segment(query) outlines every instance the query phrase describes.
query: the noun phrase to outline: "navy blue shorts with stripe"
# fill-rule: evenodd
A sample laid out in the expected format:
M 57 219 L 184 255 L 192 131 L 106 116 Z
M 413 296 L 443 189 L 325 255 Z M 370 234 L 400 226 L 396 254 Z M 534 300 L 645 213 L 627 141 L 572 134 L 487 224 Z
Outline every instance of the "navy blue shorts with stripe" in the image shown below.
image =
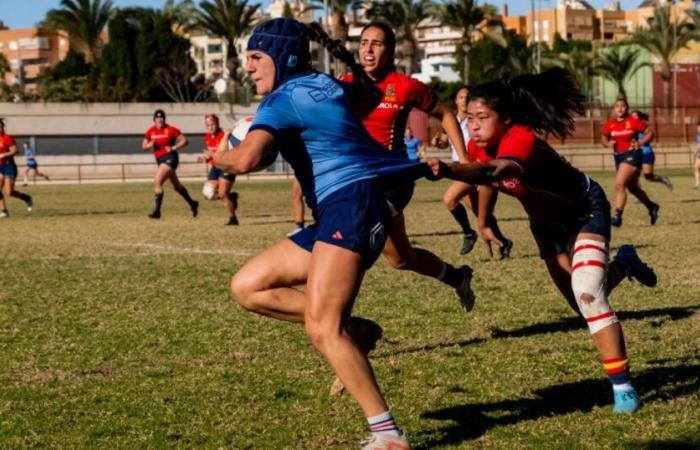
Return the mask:
M 179 164 L 179 155 L 177 151 L 172 151 L 162 156 L 155 159 L 157 164 L 158 165 L 165 164 L 176 170 Z
M 231 182 L 235 182 L 236 176 L 235 174 L 231 174 L 223 171 L 223 170 L 216 167 L 212 167 L 209 171 L 207 178 L 207 180 L 211 181 L 215 181 L 219 179 L 219 178 L 223 178 Z
M 360 254 L 365 268 L 370 268 L 382 252 L 387 236 L 390 217 L 390 211 L 383 194 L 374 181 L 370 180 L 363 180 L 351 184 L 332 193 L 319 204 L 314 215 L 316 220 L 314 224 L 289 237 L 293 242 L 302 248 L 310 252 L 317 241 L 341 247 Z
M 577 204 L 569 211 L 562 211 L 558 221 L 530 221 L 530 228 L 538 246 L 541 259 L 547 259 L 558 254 L 569 252 L 576 236 L 580 233 L 590 233 L 604 236 L 609 242 L 611 224 L 610 205 L 601 186 L 596 181 L 590 180 L 589 188 L 580 198 Z
M 633 166 L 637 168 L 641 168 L 642 164 L 642 152 L 639 150 L 632 150 L 622 153 L 614 154 L 615 164 L 616 170 L 620 164 L 625 163 Z

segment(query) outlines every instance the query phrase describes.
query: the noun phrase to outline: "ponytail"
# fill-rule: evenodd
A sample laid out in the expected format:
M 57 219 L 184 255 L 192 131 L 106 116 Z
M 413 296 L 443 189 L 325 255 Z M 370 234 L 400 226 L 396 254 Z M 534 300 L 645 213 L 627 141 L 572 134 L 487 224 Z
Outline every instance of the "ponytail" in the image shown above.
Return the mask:
M 574 114 L 584 114 L 584 105 L 585 98 L 578 88 L 573 78 L 569 72 L 560 68 L 552 68 L 540 74 L 518 76 L 507 82 L 497 81 L 486 83 L 474 88 L 469 92 L 468 101 L 479 100 L 483 101 L 503 119 L 509 118 L 513 124 L 523 125 L 532 128 L 537 134 L 550 134 L 563 139 L 574 131 L 575 127 Z

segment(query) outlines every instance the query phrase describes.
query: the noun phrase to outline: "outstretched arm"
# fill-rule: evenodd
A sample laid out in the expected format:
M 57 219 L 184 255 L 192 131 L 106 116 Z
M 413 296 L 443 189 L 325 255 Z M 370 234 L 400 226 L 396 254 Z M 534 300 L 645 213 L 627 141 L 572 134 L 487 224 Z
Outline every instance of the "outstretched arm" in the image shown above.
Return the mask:
M 429 114 L 441 120 L 442 125 L 449 140 L 452 144 L 458 157 L 460 162 L 465 163 L 467 162 L 467 153 L 463 135 L 457 119 L 451 110 L 439 102 Z
M 472 184 L 490 184 L 501 178 L 506 178 L 522 174 L 522 167 L 516 162 L 509 159 L 498 159 L 490 161 L 486 163 L 454 163 L 448 164 L 436 159 L 430 159 L 427 163 L 435 179 L 447 178 Z

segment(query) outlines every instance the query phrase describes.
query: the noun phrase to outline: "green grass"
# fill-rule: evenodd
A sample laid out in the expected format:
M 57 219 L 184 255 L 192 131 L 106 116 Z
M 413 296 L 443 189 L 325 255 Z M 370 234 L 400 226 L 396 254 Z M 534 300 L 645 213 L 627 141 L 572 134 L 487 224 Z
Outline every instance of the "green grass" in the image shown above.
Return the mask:
M 333 374 L 309 345 L 301 327 L 254 316 L 233 305 L 228 292 L 229 277 L 250 257 L 281 238 L 292 228 L 288 182 L 246 182 L 237 187 L 241 195 L 240 228 L 224 227 L 225 215 L 220 203 L 204 203 L 199 218 L 192 220 L 183 201 L 168 189 L 161 222 L 147 220 L 152 200 L 149 184 L 29 187 L 37 202 L 30 216 L 16 199 L 9 200 L 11 219 L 0 223 L 0 448 L 354 448 L 365 433 L 364 417 L 351 399 L 332 400 L 326 395 Z M 354 313 L 381 322 L 386 336 L 371 358 L 380 383 L 399 421 L 415 448 L 631 448 L 691 448 L 700 446 L 700 225 L 700 197 L 687 173 L 675 172 L 676 192 L 669 192 L 659 184 L 643 186 L 662 204 L 660 223 L 650 228 L 644 207 L 630 202 L 622 229 L 613 231 L 613 247 L 633 241 L 661 279 L 655 290 L 625 281 L 610 298 L 622 319 L 634 374 L 645 406 L 631 417 L 612 414 L 610 390 L 586 329 L 574 317 L 546 275 L 521 208 L 513 199 L 502 197 L 497 212 L 504 232 L 517 242 L 511 261 L 489 260 L 481 246 L 465 258 L 458 255 L 461 238 L 440 200 L 448 183 L 421 182 L 406 213 L 411 240 L 455 263 L 467 262 L 476 269 L 477 306 L 471 314 L 462 314 L 451 290 L 430 279 L 393 270 L 381 259 L 367 275 Z M 598 179 L 611 195 L 612 177 L 599 174 Z M 199 196 L 200 185 L 189 186 Z

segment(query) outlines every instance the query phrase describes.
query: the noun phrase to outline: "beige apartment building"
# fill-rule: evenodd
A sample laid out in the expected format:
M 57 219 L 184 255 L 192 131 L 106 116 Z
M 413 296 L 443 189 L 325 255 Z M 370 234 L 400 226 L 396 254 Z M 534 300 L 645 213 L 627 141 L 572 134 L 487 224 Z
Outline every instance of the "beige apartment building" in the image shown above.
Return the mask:
M 67 34 L 60 32 L 56 33 L 43 31 L 37 28 L 8 29 L 0 24 L 0 51 L 7 59 L 10 65 L 10 71 L 5 74 L 5 82 L 11 84 L 23 84 L 28 92 L 33 92 L 36 88 L 36 77 L 45 70 L 53 66 L 65 58 L 69 48 L 69 42 Z

